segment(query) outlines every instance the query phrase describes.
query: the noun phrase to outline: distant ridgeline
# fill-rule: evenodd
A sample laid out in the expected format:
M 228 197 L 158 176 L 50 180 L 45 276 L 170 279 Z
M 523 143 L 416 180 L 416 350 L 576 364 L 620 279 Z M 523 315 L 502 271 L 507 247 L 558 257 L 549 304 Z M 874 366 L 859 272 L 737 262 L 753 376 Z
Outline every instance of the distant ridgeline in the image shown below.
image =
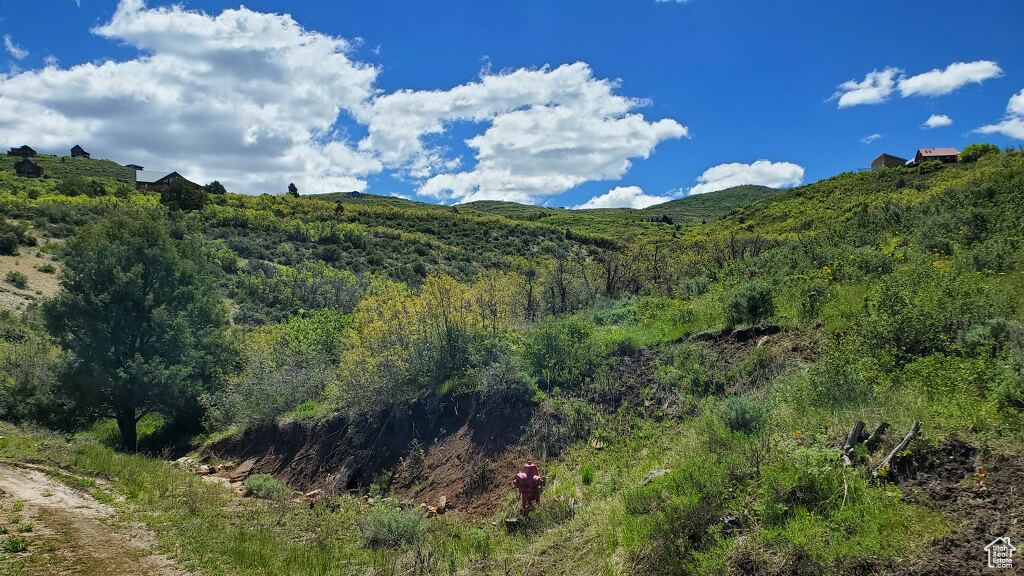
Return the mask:
M 39 154 L 30 159 L 43 169 L 44 178 L 61 179 L 72 177 L 109 178 L 135 186 L 135 170 L 109 160 Z M 23 158 L 4 154 L 0 156 L 0 170 L 13 172 L 15 163 Z

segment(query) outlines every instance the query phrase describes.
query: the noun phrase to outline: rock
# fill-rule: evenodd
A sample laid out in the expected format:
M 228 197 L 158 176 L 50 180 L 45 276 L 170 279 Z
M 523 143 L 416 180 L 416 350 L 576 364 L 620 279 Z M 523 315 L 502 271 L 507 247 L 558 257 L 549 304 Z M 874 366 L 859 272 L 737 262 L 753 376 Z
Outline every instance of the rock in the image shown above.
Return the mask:
M 444 514 L 446 510 L 447 506 L 447 496 L 440 496 L 438 500 L 438 504 L 436 510 L 438 514 Z
M 431 517 L 435 517 L 438 513 L 437 507 L 429 506 L 426 509 L 426 517 L 430 518 Z
M 311 491 L 304 494 L 305 499 L 306 498 L 316 498 L 320 497 L 323 493 L 323 489 L 318 489 Z
M 652 471 L 645 477 L 640 486 L 645 486 L 651 483 L 655 479 L 659 477 L 663 476 L 670 472 L 670 469 L 660 469 Z
M 230 473 L 229 479 L 233 482 L 243 481 L 244 479 L 248 477 L 257 461 L 257 458 L 251 458 L 245 461 Z

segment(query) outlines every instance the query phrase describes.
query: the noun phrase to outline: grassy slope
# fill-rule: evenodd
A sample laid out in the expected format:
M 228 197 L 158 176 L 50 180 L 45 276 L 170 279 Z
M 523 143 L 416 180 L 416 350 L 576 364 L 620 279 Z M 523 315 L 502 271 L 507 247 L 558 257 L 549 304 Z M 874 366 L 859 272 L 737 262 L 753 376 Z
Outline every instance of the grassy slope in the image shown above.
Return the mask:
M 133 170 L 110 160 L 77 158 L 41 154 L 31 159 L 44 169 L 44 178 L 53 179 L 60 179 L 72 176 L 103 178 L 109 178 L 130 184 L 135 184 L 135 175 Z M 3 155 L 0 158 L 0 170 L 13 172 L 15 163 L 22 158 Z
M 761 186 L 747 185 L 670 201 L 643 209 L 620 208 L 608 209 L 572 210 L 561 208 L 552 208 L 497 201 L 480 201 L 468 203 L 458 208 L 471 213 L 493 214 L 516 220 L 545 223 L 557 227 L 617 237 L 628 235 L 666 236 L 675 230 L 673 226 L 652 222 L 650 218 L 667 215 L 677 224 L 688 226 L 720 218 L 736 209 L 779 194 L 780 190 Z

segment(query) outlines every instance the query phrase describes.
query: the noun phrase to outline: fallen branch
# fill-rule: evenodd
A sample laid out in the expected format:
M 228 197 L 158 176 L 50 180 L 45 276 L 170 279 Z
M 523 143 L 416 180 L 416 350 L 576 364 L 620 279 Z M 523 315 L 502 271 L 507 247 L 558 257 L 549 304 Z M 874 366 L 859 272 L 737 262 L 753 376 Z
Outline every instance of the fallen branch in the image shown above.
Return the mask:
M 899 452 L 903 451 L 920 431 L 921 423 L 917 421 L 914 421 L 910 431 L 901 442 L 896 445 L 893 449 L 873 470 L 872 474 L 875 478 L 879 475 L 879 471 L 890 466 L 892 460 Z

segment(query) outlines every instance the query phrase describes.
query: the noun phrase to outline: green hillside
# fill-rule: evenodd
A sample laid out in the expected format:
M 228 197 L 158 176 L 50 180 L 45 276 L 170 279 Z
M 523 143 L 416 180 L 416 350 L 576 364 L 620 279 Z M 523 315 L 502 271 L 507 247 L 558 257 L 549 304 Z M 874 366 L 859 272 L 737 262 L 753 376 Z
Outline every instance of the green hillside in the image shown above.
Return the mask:
M 0 169 L 0 307 L 6 294 L 32 294 L 40 274 L 59 274 L 62 291 L 0 315 L 0 421 L 0 457 L 41 465 L 112 505 L 115 519 L 143 522 L 179 561 L 199 574 L 837 574 L 976 573 L 982 545 L 1000 535 L 1024 538 L 1010 519 L 1024 517 L 1024 505 L 1016 495 L 1024 475 L 1024 152 L 995 150 L 970 163 L 846 173 L 786 191 L 745 186 L 640 209 L 579 211 L 492 202 L 443 207 L 386 197 L 342 194 L 294 198 L 228 194 L 179 200 L 125 189 L 107 178 L 86 194 L 52 180 L 22 180 Z M 510 479 L 528 459 L 538 463 L 547 483 L 536 507 L 522 514 Z M 227 488 L 160 459 L 187 453 L 211 466 L 224 484 L 243 461 L 253 467 L 245 484 Z M 24 533 L 28 559 L 50 559 L 44 530 Z M 29 254 L 53 267 L 30 278 L 11 274 Z M 674 224 L 650 221 L 666 213 Z
M 71 177 L 109 178 L 128 184 L 135 185 L 135 171 L 110 160 L 82 158 L 73 158 L 69 156 L 58 156 L 39 154 L 31 160 L 43 168 L 45 178 L 58 180 Z M 0 170 L 13 172 L 15 163 L 22 158 L 5 155 L 0 155 Z

